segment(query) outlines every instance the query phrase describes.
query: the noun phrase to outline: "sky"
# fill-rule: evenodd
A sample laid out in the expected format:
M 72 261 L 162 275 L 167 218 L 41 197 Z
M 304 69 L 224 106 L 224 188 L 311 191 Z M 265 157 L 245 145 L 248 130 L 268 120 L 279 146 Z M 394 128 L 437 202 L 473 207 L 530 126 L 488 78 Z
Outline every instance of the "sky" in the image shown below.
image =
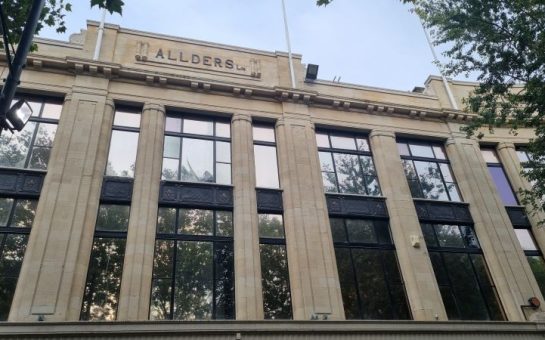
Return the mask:
M 285 0 L 292 51 L 303 55 L 303 63 L 319 64 L 318 79 L 331 80 L 335 77 L 342 77 L 340 82 L 406 91 L 410 91 L 416 86 L 421 86 L 430 74 L 440 74 L 437 68 L 432 62 L 433 58 L 417 16 L 409 12 L 410 6 L 402 4 L 400 0 L 336 0 L 326 7 L 317 7 L 315 0 Z M 107 14 L 106 21 L 127 28 L 268 51 L 287 51 L 282 14 L 281 0 L 124 0 L 123 16 Z M 66 16 L 67 33 L 58 34 L 48 27 L 39 32 L 42 37 L 67 41 L 70 35 L 86 27 L 86 19 L 100 21 L 102 11 L 96 8 L 90 9 L 90 0 L 72 0 L 73 11 Z

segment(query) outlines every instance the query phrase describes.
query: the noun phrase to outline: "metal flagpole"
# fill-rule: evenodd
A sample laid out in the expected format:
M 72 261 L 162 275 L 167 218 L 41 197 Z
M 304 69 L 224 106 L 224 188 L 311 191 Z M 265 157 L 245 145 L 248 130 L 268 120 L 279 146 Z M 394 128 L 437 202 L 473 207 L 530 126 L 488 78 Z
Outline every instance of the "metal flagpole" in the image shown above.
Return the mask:
M 286 38 L 288 51 L 289 67 L 290 71 L 291 81 L 292 88 L 296 88 L 295 75 L 294 76 L 293 62 L 291 50 L 290 40 L 288 26 L 286 11 L 285 6 L 285 2 L 286 1 L 282 0 L 283 17 L 284 21 L 285 31 Z
M 447 79 L 444 75 L 442 71 L 439 69 L 440 74 L 449 99 L 451 105 L 455 110 L 459 109 L 449 85 Z M 428 44 L 433 56 L 435 64 L 437 65 L 438 61 L 439 63 L 437 56 L 433 47 L 431 39 L 427 30 L 423 23 L 421 18 L 419 17 L 420 22 L 424 31 Z
M 104 28 L 106 13 L 106 8 L 103 8 L 102 17 L 98 30 L 98 32 L 96 44 L 94 52 L 93 60 L 98 60 L 100 53 L 103 35 L 104 33 Z

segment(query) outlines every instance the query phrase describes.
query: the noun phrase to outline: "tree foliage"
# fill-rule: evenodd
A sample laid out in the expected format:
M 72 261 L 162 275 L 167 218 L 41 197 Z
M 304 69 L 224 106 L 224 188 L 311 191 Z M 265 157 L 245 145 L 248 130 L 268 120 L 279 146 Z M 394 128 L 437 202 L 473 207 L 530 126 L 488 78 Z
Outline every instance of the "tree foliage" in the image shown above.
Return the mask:
M 7 28 L 9 33 L 8 40 L 10 44 L 14 44 L 19 43 L 33 0 L 11 0 L 9 1 L 2 1 L 1 5 L 5 15 Z M 58 33 L 64 33 L 66 29 L 65 17 L 68 12 L 71 12 L 72 6 L 72 2 L 65 0 L 46 0 L 40 18 L 35 34 L 38 34 L 44 26 L 54 27 Z M 122 8 L 125 3 L 121 0 L 90 0 L 91 7 L 97 6 L 100 8 L 105 8 L 111 13 L 117 13 L 122 14 Z
M 518 128 L 535 128 L 535 137 L 528 146 L 528 150 L 533 157 L 527 166 L 528 170 L 524 174 L 533 184 L 532 191 L 522 191 L 523 203 L 533 206 L 535 211 L 543 207 L 545 191 L 545 128 L 543 122 L 545 111 L 545 2 L 537 0 L 402 0 L 414 4 L 414 9 L 430 32 L 435 44 L 445 47 L 444 55 L 448 61 L 442 66 L 447 76 L 476 74 L 479 85 L 465 101 L 467 112 L 478 114 L 475 119 L 461 129 L 471 136 L 484 137 L 481 127 L 487 127 L 491 134 L 496 127 L 509 127 L 515 135 Z M 328 5 L 333 0 L 317 0 L 317 5 Z

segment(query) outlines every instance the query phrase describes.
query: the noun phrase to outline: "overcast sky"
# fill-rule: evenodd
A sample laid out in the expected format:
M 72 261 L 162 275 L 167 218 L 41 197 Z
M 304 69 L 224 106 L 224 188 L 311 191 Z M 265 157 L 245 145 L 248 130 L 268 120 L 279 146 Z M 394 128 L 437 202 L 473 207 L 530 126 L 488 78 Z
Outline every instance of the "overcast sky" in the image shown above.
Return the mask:
M 302 54 L 304 63 L 319 64 L 319 79 L 331 80 L 337 75 L 344 82 L 400 90 L 411 90 L 415 86 L 422 86 L 428 75 L 438 74 L 422 28 L 416 16 L 409 12 L 410 6 L 402 4 L 400 0 L 338 0 L 326 7 L 317 7 L 314 0 L 285 0 L 291 40 L 292 52 Z M 283 25 L 281 0 L 125 0 L 123 16 L 107 14 L 106 22 L 118 24 L 122 27 L 269 51 L 287 51 Z M 44 29 L 40 36 L 68 41 L 69 35 L 85 28 L 87 19 L 100 21 L 101 10 L 90 8 L 90 0 L 73 0 L 73 12 L 67 15 L 67 33 L 60 35 L 49 29 Z

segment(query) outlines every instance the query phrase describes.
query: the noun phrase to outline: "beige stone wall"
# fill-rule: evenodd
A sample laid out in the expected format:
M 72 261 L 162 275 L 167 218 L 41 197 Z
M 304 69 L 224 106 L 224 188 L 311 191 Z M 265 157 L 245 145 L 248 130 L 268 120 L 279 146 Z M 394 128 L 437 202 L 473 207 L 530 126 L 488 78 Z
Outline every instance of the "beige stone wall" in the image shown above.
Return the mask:
M 165 110 L 177 109 L 232 118 L 232 164 L 234 199 L 236 316 L 238 320 L 263 320 L 263 307 L 251 124 L 252 119 L 276 122 L 279 175 L 284 203 L 284 216 L 294 320 L 307 320 L 317 313 L 329 314 L 331 320 L 344 320 L 344 313 L 326 202 L 323 189 L 314 130 L 315 126 L 337 128 L 369 133 L 377 171 L 390 216 L 390 225 L 411 310 L 415 321 L 447 320 L 446 314 L 423 239 L 418 219 L 397 151 L 395 137 L 405 137 L 447 141 L 448 155 L 463 196 L 470 208 L 487 263 L 509 321 L 524 321 L 521 307 L 530 296 L 541 296 L 503 207 L 498 199 L 475 141 L 465 139 L 457 132 L 468 116 L 461 112 L 453 113 L 435 78 L 430 83 L 430 93 L 419 94 L 324 82 L 304 83 L 304 67 L 299 56 L 294 57 L 298 89 L 290 89 L 286 54 L 259 51 L 123 29 L 107 24 L 103 49 L 98 62 L 90 61 L 96 38 L 96 23 L 90 23 L 82 42 L 64 43 L 41 41 L 39 51 L 29 57 L 29 66 L 23 75 L 21 87 L 25 92 L 66 98 L 48 170 L 10 315 L 10 321 L 35 321 L 40 313 L 48 321 L 76 321 L 79 316 L 111 131 L 114 104 L 134 104 L 143 107 L 141 129 L 119 306 L 119 320 L 146 320 L 148 316 L 162 154 Z M 158 49 L 184 51 L 247 63 L 252 59 L 260 61 L 260 77 L 202 65 L 188 66 L 179 61 L 154 62 L 135 58 L 144 55 L 141 42 L 148 43 L 148 57 Z M 514 136 L 499 128 L 496 135 L 487 137 L 486 142 L 506 141 L 524 144 L 531 136 L 531 130 Z M 527 187 L 527 183 L 517 181 L 513 155 L 510 150 L 502 159 L 515 186 Z M 545 246 L 544 233 L 535 230 L 540 246 Z M 422 242 L 419 248 L 410 243 L 415 237 Z M 457 89 L 457 96 L 467 93 L 468 87 Z

